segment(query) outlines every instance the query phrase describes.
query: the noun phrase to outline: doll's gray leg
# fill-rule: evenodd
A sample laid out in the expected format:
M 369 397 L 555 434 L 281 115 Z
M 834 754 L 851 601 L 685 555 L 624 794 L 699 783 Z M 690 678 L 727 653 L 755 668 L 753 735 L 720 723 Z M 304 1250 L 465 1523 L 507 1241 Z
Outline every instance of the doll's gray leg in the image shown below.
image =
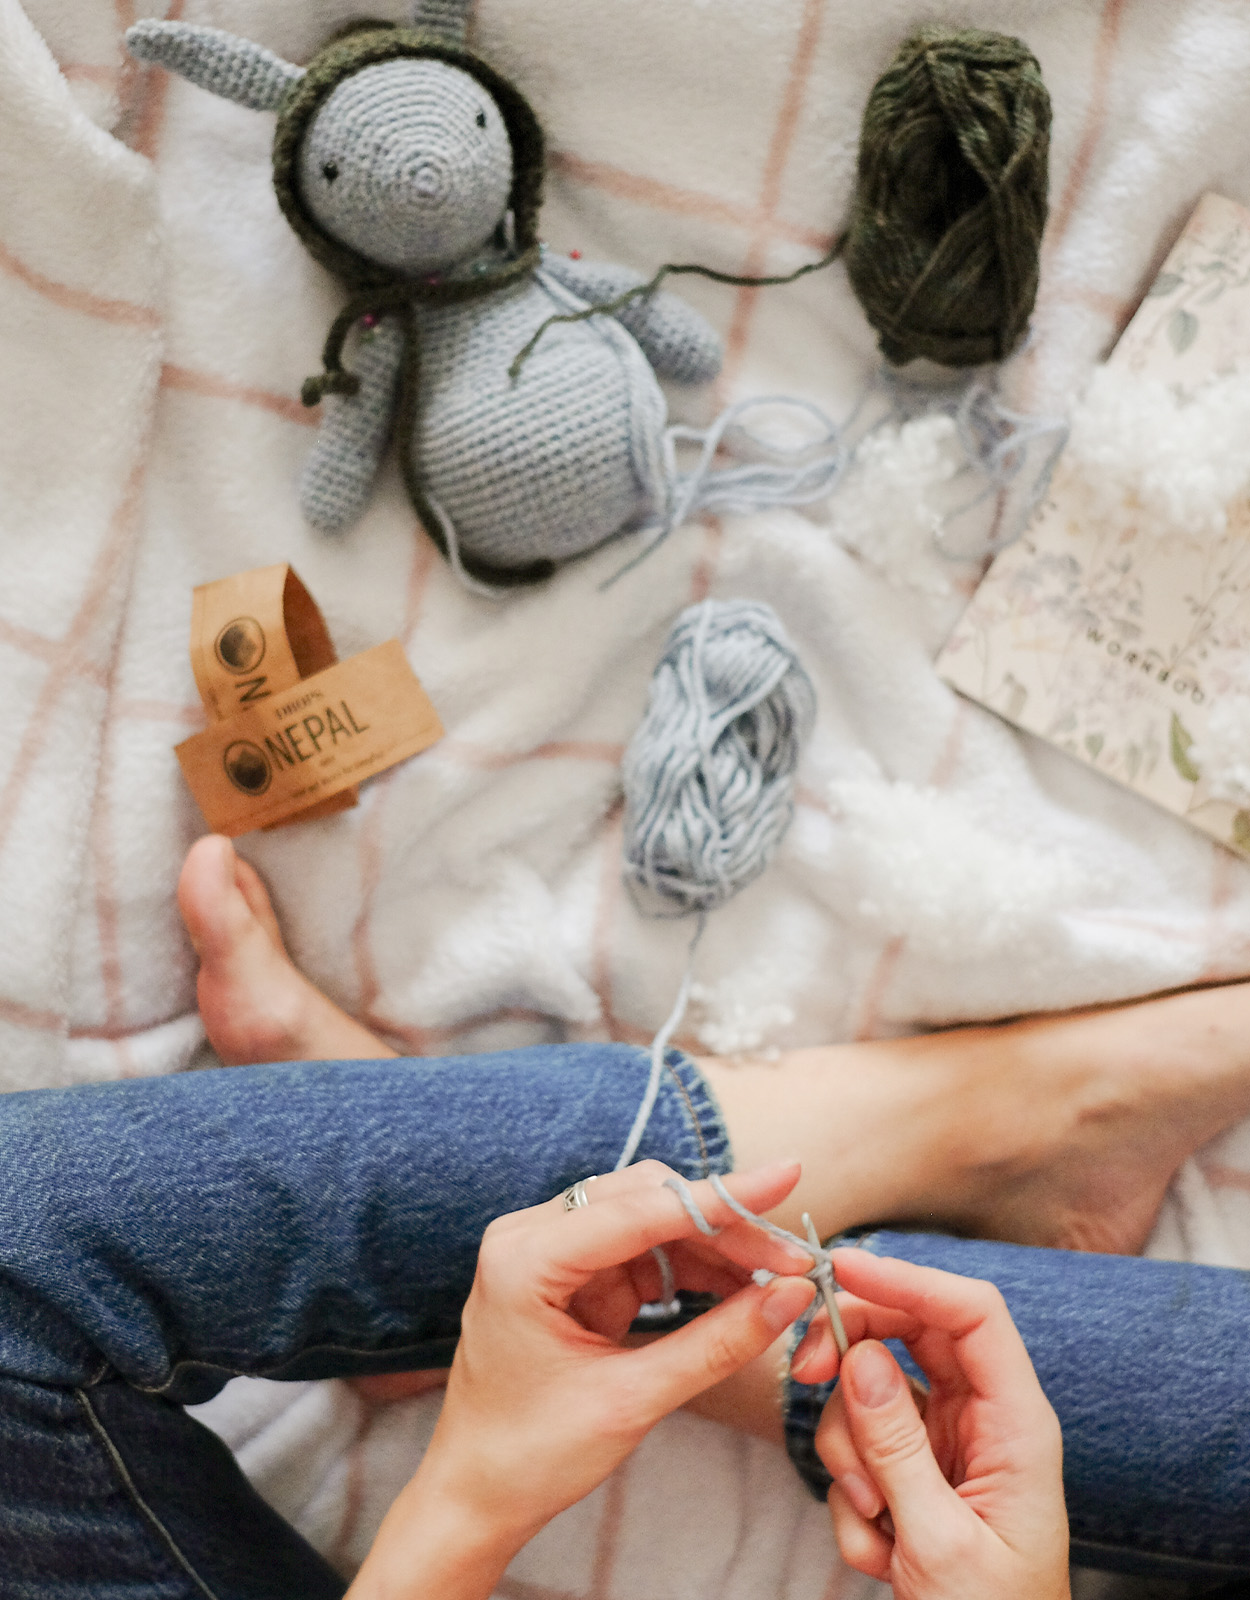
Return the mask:
M 391 432 L 403 345 L 402 329 L 393 319 L 384 319 L 362 336 L 357 353 L 348 365 L 361 382 L 354 397 L 332 396 L 325 401 L 325 416 L 301 478 L 300 501 L 305 519 L 320 532 L 333 533 L 349 527 L 362 512 L 370 494 Z
M 720 338 L 701 315 L 677 296 L 660 291 L 650 296 L 637 298 L 614 315 L 635 338 L 660 376 L 684 383 L 706 383 L 718 374 L 724 357 Z M 647 280 L 630 268 L 606 263 L 586 262 L 549 252 L 544 257 L 543 268 L 567 288 L 591 304 L 607 301 Z

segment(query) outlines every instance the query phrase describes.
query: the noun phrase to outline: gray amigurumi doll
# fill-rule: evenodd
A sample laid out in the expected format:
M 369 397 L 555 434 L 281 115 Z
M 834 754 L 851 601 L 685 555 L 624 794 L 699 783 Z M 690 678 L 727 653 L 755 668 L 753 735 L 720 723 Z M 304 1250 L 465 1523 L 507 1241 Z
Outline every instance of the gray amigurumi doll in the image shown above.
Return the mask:
M 533 581 L 630 527 L 667 527 L 680 496 L 658 375 L 688 383 L 706 382 L 720 370 L 721 344 L 705 319 L 672 295 L 651 292 L 603 315 L 553 324 L 516 371 L 515 359 L 553 315 L 567 317 L 620 295 L 643 280 L 625 267 L 586 263 L 546 252 L 536 239 L 544 161 L 542 131 L 522 95 L 465 46 L 465 0 L 418 0 L 413 29 L 365 22 L 343 30 L 303 69 L 221 30 L 180 23 L 141 22 L 127 32 L 128 50 L 230 100 L 279 115 L 274 150 L 274 182 L 285 215 L 313 254 L 355 292 L 326 343 L 325 374 L 304 386 L 306 403 L 332 395 L 303 476 L 300 501 L 308 522 L 327 533 L 346 529 L 362 514 L 391 436 L 396 435 L 408 491 L 424 525 L 457 567 L 494 585 Z M 344 341 L 357 326 L 362 332 L 349 372 L 343 366 Z

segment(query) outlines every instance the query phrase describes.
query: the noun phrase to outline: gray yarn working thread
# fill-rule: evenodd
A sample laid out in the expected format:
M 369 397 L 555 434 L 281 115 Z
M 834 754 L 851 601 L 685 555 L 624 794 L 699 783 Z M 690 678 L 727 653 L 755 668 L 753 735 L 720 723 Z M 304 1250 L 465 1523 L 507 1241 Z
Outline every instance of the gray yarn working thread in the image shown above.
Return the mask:
M 683 1017 L 691 986 L 694 956 L 708 914 L 764 872 L 793 817 L 795 776 L 801 747 L 815 719 L 815 690 L 774 611 L 760 602 L 708 600 L 688 608 L 679 615 L 652 679 L 645 715 L 626 751 L 622 771 L 625 800 L 625 878 L 641 908 L 656 916 L 700 915 L 676 1004 L 653 1041 L 647 1089 L 615 1170 L 632 1163 L 658 1095 L 666 1048 Z
M 982 561 L 997 554 L 1019 536 L 1048 491 L 1053 473 L 1068 438 L 1069 428 L 1065 417 L 1019 413 L 1004 405 L 988 382 L 974 381 L 968 385 L 954 413 L 959 438 L 967 456 L 989 480 L 985 489 L 965 505 L 948 514 L 946 524 L 970 511 L 991 494 L 1003 495 L 1031 469 L 1031 477 L 1021 485 L 1019 501 L 1012 516 L 996 519 L 1003 525 L 973 554 Z M 939 551 L 949 554 L 941 532 L 935 536 Z M 1040 453 L 1034 449 L 1040 442 L 1046 445 Z
M 809 1215 L 802 1216 L 808 1236 L 803 1238 L 750 1211 L 729 1192 L 719 1174 L 712 1174 L 710 1181 L 719 1198 L 737 1215 L 754 1227 L 785 1243 L 811 1255 L 814 1266 L 804 1275 L 817 1287 L 829 1316 L 832 1333 L 840 1355 L 847 1354 L 849 1343 L 834 1296 L 837 1288 L 830 1252 L 821 1244 Z M 694 1198 L 690 1187 L 683 1179 L 673 1176 L 663 1180 L 663 1186 L 672 1190 L 699 1231 L 708 1237 L 715 1237 L 722 1231 L 709 1223 Z M 757 1272 L 754 1276 L 757 1282 L 771 1281 L 773 1273 Z M 667 1266 L 669 1275 L 664 1280 L 666 1293 L 671 1279 L 671 1266 Z
M 954 422 L 964 461 L 956 481 L 968 474 L 982 481 L 970 498 L 944 511 L 933 531 L 933 545 L 941 555 L 963 562 L 988 560 L 1018 538 L 1047 493 L 1053 472 L 1067 439 L 1068 425 L 1063 416 L 1021 413 L 1005 406 L 985 371 L 953 381 L 920 381 L 888 366 L 873 372 L 840 430 L 849 465 L 866 441 L 884 427 L 900 428 L 925 416 L 947 416 Z M 989 536 L 953 547 L 952 527 L 991 497 L 997 497 L 998 507 Z

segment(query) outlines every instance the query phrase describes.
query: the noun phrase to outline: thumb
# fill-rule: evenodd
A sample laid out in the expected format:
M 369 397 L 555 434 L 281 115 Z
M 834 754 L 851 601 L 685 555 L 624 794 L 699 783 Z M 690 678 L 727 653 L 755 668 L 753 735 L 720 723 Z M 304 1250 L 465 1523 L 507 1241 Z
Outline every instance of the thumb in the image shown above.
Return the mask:
M 919 1550 L 927 1548 L 931 1535 L 949 1532 L 951 1515 L 967 1509 L 943 1477 L 907 1381 L 891 1353 L 878 1341 L 864 1340 L 855 1345 L 842 1363 L 843 1402 L 852 1439 L 865 1466 L 886 1500 L 897 1535 Z
M 811 1303 L 815 1288 L 806 1278 L 781 1276 L 764 1286 L 748 1285 L 683 1327 L 632 1353 L 630 1357 L 644 1377 L 640 1386 L 647 1395 L 654 1420 L 660 1419 L 761 1356 Z

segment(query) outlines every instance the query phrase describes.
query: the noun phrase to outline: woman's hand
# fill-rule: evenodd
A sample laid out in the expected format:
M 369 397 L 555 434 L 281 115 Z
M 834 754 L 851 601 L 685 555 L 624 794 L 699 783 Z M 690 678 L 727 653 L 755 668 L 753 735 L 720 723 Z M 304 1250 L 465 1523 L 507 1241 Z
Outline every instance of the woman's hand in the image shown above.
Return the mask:
M 841 1363 L 841 1381 L 826 1409 L 816 1439 L 817 1450 L 835 1482 L 828 1495 L 836 1536 L 844 1559 L 858 1571 L 891 1584 L 898 1600 L 1068 1600 L 1068 1534 L 1062 1484 L 1062 1448 L 1059 1426 L 999 1292 L 993 1285 L 849 1248 L 833 1255 L 841 1310 L 853 1347 Z M 823 1381 L 836 1370 L 836 1354 L 822 1318 L 796 1353 L 795 1375 L 801 1382 Z M 901 1339 L 931 1386 L 918 1405 L 908 1380 L 880 1339 Z
M 812 1259 L 738 1220 L 706 1182 L 690 1185 L 705 1218 L 724 1229 L 714 1241 L 700 1235 L 673 1192 L 662 1185 L 670 1169 L 646 1162 L 588 1185 L 589 1206 L 566 1212 L 560 1198 L 498 1220 L 486 1231 L 441 1417 L 423 1464 L 390 1512 L 351 1592 L 351 1599 L 477 1600 L 488 1595 L 507 1562 L 547 1521 L 601 1484 L 661 1418 L 763 1353 L 809 1304 L 814 1290 L 804 1277 Z M 665 1247 L 679 1288 L 722 1295 L 722 1303 L 690 1324 L 641 1346 L 627 1347 L 628 1330 L 642 1304 L 660 1298 L 662 1279 L 651 1249 Z M 727 1178 L 734 1196 L 754 1210 L 769 1210 L 789 1193 L 800 1174 L 796 1163 Z M 781 1275 L 763 1287 L 752 1282 L 750 1273 L 761 1266 Z

